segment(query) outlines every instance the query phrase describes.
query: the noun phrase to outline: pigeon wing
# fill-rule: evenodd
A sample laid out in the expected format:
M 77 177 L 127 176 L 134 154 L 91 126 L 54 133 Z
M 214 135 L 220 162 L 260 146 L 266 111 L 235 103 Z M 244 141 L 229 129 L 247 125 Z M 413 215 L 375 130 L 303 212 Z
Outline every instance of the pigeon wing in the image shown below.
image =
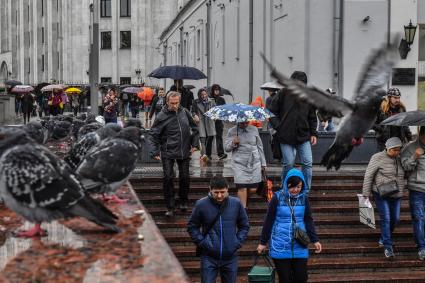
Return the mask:
M 84 158 L 84 157 L 89 151 L 91 149 L 100 142 L 100 138 L 98 134 L 94 132 L 90 132 L 79 139 L 72 147 L 65 158 L 64 159 L 67 164 L 72 168 L 70 169 L 76 169 L 78 165 L 79 165 Z

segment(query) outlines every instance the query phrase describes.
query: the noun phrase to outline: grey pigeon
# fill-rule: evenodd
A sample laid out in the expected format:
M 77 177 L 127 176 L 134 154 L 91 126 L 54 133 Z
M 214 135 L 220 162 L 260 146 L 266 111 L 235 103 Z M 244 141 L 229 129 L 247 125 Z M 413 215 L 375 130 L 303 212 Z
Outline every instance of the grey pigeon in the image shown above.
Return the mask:
M 134 118 L 129 118 L 126 122 L 125 120 L 124 126 L 125 128 L 128 127 L 132 126 L 137 127 L 143 129 L 144 129 L 142 125 L 142 123 L 140 119 Z
M 142 130 L 136 127 L 128 127 L 123 129 L 114 137 L 103 140 L 99 145 L 95 147 L 86 154 L 83 160 L 76 170 L 76 173 L 80 176 L 85 188 L 92 192 L 97 193 L 110 194 L 114 192 L 125 183 L 134 169 L 142 148 Z M 117 202 L 121 202 L 120 198 L 114 197 Z
M 78 133 L 81 127 L 84 127 L 82 126 L 86 125 L 85 121 L 75 118 L 72 123 L 71 135 L 75 141 L 78 137 Z
M 86 134 L 90 132 L 94 132 L 103 127 L 103 125 L 97 122 L 94 122 L 87 124 L 81 127 L 78 132 L 77 136 L 77 140 Z
M 46 143 L 48 139 L 48 129 L 44 127 L 43 126 L 40 122 L 36 121 L 31 121 L 23 126 L 22 128 L 30 137 L 34 139 L 37 143 L 42 144 Z
M 64 160 L 74 171 L 81 162 L 85 156 L 91 149 L 99 144 L 103 140 L 114 136 L 123 129 L 118 125 L 113 123 L 110 123 L 94 132 L 90 132 L 86 134 L 74 143 L 64 159 Z
M 54 120 L 54 125 L 52 133 L 52 138 L 56 140 L 60 140 L 65 138 L 70 134 L 72 125 L 69 121 L 65 120 L 61 121 L 62 120 Z
M 339 169 L 343 160 L 348 157 L 354 146 L 361 144 L 362 138 L 372 127 L 376 120 L 378 111 L 382 101 L 387 92 L 383 89 L 388 83 L 392 69 L 397 57 L 397 51 L 395 43 L 390 45 L 386 45 L 374 52 L 368 62 L 361 74 L 360 78 L 354 99 L 351 101 L 338 97 L 332 96 L 328 93 L 315 87 L 308 87 L 301 83 L 291 79 L 278 72 L 267 62 L 273 69 L 271 75 L 277 79 L 279 84 L 285 86 L 287 95 L 293 95 L 298 99 L 312 105 L 321 110 L 331 113 L 335 116 L 340 117 L 345 114 L 337 132 L 334 142 L 324 155 L 322 159 L 322 164 L 326 166 L 329 171 L 333 166 L 337 170 Z
M 77 216 L 83 217 L 112 231 L 119 232 L 119 228 L 115 226 L 117 217 L 99 202 L 91 198 L 66 163 L 61 160 L 46 148 L 33 142 L 24 131 L 17 129 L 2 131 L 0 135 L 0 195 L 7 207 L 30 222 L 37 223 L 32 230 L 18 232 L 17 235 L 24 237 L 42 236 L 47 233 L 41 229 L 41 222 Z

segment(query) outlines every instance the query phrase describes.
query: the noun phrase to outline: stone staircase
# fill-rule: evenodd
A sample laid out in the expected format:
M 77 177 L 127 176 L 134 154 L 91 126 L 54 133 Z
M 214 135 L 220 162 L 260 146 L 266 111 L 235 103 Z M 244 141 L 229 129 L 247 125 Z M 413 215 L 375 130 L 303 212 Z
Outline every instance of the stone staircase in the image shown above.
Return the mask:
M 413 238 L 407 195 L 403 199 L 401 209 L 401 221 L 394 233 L 395 250 L 396 258 L 392 260 L 386 259 L 383 254 L 383 248 L 378 246 L 379 233 L 379 215 L 375 212 L 378 225 L 376 230 L 367 227 L 359 222 L 357 193 L 361 191 L 363 172 L 321 172 L 314 175 L 310 198 L 313 214 L 320 240 L 323 246 L 322 254 L 314 254 L 312 249 L 309 261 L 309 282 L 425 282 L 425 263 L 417 259 L 417 252 Z M 164 217 L 165 209 L 162 191 L 162 178 L 155 177 L 133 178 L 131 182 L 140 199 L 151 215 L 175 254 L 186 271 L 192 282 L 200 282 L 199 267 L 199 258 L 195 257 L 195 249 L 186 230 L 186 226 L 190 211 L 184 213 L 178 212 L 174 220 L 169 220 Z M 240 251 L 239 270 L 238 282 L 247 282 L 247 274 L 253 262 L 256 247 L 259 241 L 263 219 L 266 211 L 266 203 L 259 196 L 251 196 L 248 211 L 251 227 L 248 239 Z M 191 179 L 190 208 L 197 199 L 205 196 L 208 191 L 208 178 L 196 177 Z M 235 195 L 236 191 L 232 182 L 232 178 L 229 178 L 231 195 Z M 277 190 L 278 182 L 277 177 L 275 182 Z

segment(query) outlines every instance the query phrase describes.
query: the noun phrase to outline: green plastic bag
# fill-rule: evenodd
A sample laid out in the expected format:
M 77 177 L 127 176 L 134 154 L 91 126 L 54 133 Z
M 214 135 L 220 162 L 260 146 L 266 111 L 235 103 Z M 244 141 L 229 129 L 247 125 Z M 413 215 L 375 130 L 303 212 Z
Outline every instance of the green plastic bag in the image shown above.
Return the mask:
M 248 274 L 248 282 L 251 283 L 274 283 L 275 281 L 275 269 L 267 255 L 258 255 L 258 253 L 255 257 L 254 263 L 250 270 Z M 257 262 L 259 257 L 263 258 L 267 266 L 263 266 L 257 265 Z

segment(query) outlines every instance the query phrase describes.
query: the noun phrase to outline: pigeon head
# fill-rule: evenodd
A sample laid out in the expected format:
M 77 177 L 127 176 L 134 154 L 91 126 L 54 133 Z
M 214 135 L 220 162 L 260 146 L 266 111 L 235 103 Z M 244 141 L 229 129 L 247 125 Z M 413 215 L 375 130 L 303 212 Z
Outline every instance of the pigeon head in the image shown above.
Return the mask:
M 102 139 L 104 139 L 110 137 L 116 136 L 122 129 L 118 124 L 112 123 L 108 123 L 103 127 L 99 129 L 96 131 Z
M 40 144 L 43 144 L 47 138 L 48 131 L 44 128 L 40 122 L 35 121 L 31 121 L 22 127 L 23 130 L 33 139 Z
M 0 156 L 8 149 L 14 146 L 22 144 L 30 143 L 34 143 L 34 139 L 33 141 L 24 130 L 17 128 L 10 128 L 0 127 Z
M 120 138 L 124 139 L 133 143 L 140 149 L 141 149 L 143 141 L 142 133 L 143 135 L 142 129 L 132 126 L 120 130 L 122 131 L 117 134 L 118 139 L 119 138 Z
M 72 124 L 70 122 L 66 121 L 56 121 L 53 130 L 53 135 L 52 137 L 57 140 L 62 139 L 67 137 L 71 130 L 71 128 Z

